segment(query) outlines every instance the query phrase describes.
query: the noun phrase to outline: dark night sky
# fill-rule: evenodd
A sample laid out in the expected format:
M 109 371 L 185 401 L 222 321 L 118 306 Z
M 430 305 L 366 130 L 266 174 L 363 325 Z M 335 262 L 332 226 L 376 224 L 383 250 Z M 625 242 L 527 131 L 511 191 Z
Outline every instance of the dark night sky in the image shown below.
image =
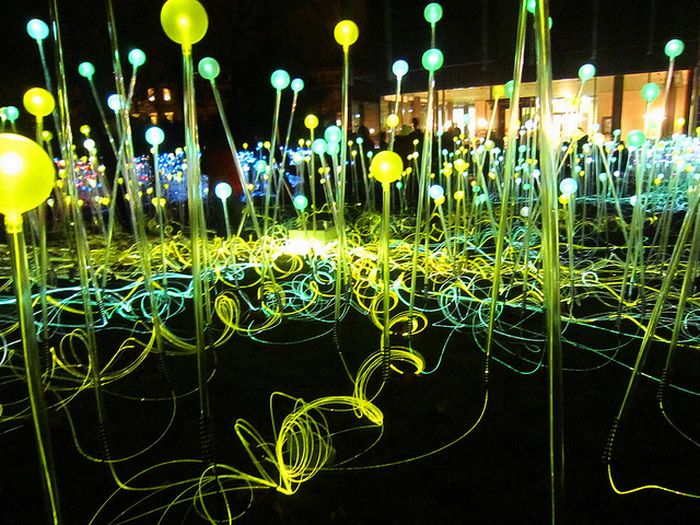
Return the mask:
M 280 67 L 306 80 L 307 90 L 302 95 L 300 111 L 312 110 L 323 94 L 310 80 L 311 72 L 339 66 L 342 53 L 332 37 L 333 25 L 344 16 L 358 20 L 361 36 L 353 51 L 354 75 L 361 80 L 369 80 L 377 93 L 386 88 L 387 55 L 384 14 L 386 2 L 391 14 L 392 58 L 405 57 L 414 69 L 429 43 L 429 29 L 422 17 L 425 0 L 296 0 L 203 0 L 210 17 L 209 33 L 195 48 L 195 60 L 210 54 L 221 62 L 227 104 L 235 134 L 242 138 L 268 128 L 274 102 L 268 74 Z M 697 41 L 700 30 L 700 0 L 619 0 L 611 2 L 599 1 L 599 56 L 607 61 L 607 70 L 633 63 L 637 69 L 664 63 L 663 43 L 673 36 L 686 40 L 686 52 L 679 65 L 691 68 L 697 57 Z M 478 84 L 480 74 L 489 80 L 504 82 L 509 76 L 501 77 L 512 68 L 517 0 L 442 0 L 445 16 L 438 26 L 438 46 L 444 50 L 447 66 L 443 86 L 452 83 Z M 98 68 L 95 79 L 102 94 L 113 92 L 104 1 L 63 0 L 59 1 L 73 113 L 89 121 L 97 116 L 86 83 L 76 72 L 79 61 L 92 60 Z M 31 17 L 49 18 L 48 0 L 24 0 L 6 3 L 3 10 L 4 30 L 0 36 L 3 59 L 0 63 L 0 105 L 21 105 L 21 95 L 26 89 L 42 82 L 38 52 L 23 28 Z M 179 48 L 165 37 L 158 22 L 162 0 L 114 0 L 122 51 L 140 46 L 149 58 L 141 73 L 141 88 L 154 81 L 180 82 Z M 594 1 L 552 0 L 551 5 L 555 74 L 568 74 L 590 58 Z M 420 70 L 410 73 L 408 82 L 423 90 L 424 73 Z M 655 9 L 652 54 L 648 54 L 651 9 Z M 487 71 L 478 66 L 469 68 L 483 59 L 486 44 Z M 605 71 L 606 63 L 600 63 L 599 72 Z

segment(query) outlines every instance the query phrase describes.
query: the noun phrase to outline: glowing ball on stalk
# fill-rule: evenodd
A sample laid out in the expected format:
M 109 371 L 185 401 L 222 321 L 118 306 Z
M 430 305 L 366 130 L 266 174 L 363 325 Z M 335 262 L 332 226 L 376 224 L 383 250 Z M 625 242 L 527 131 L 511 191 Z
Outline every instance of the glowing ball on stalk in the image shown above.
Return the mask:
M 511 80 L 504 85 L 504 88 L 505 96 L 509 98 L 509 99 L 512 98 L 513 94 L 514 86 L 514 82 L 515 81 Z
M 400 121 L 399 116 L 393 113 L 387 116 L 386 120 L 386 124 L 388 128 L 393 129 L 397 127 L 399 125 Z
M 291 88 L 294 93 L 298 93 L 302 91 L 304 89 L 305 85 L 303 80 L 299 78 L 296 78 L 292 80 L 290 84 Z
M 583 82 L 590 80 L 594 77 L 596 73 L 596 67 L 592 64 L 588 63 L 581 66 L 578 71 L 578 75 L 579 79 Z
M 315 140 L 312 144 L 311 148 L 313 152 L 320 156 L 326 153 L 328 149 L 328 144 L 324 139 L 320 138 Z
M 339 143 L 342 138 L 342 131 L 339 127 L 335 126 L 329 126 L 325 131 L 324 136 L 325 140 L 329 143 Z
M 437 201 L 443 198 L 444 196 L 444 189 L 441 185 L 437 184 L 430 186 L 429 190 L 428 188 L 428 193 L 431 198 Z
M 46 23 L 39 19 L 31 19 L 27 24 L 26 29 L 29 36 L 33 39 L 40 42 L 44 40 L 48 37 L 49 33 L 49 28 Z
M 575 193 L 578 189 L 578 184 L 576 180 L 572 178 L 565 178 L 560 182 L 559 189 L 562 195 L 569 197 Z
M 400 155 L 391 151 L 382 151 L 373 157 L 370 167 L 370 174 L 374 179 L 383 184 L 387 185 L 400 179 L 403 169 L 403 162 Z
M 526 7 L 527 11 L 532 14 L 534 14 L 536 8 L 537 2 L 537 0 L 527 0 Z
M 95 73 L 95 69 L 94 65 L 90 62 L 85 61 L 78 65 L 78 70 L 79 74 L 86 79 L 91 80 Z
M 443 11 L 442 6 L 438 3 L 434 2 L 427 5 L 424 10 L 424 19 L 433 26 L 442 19 L 443 15 Z
M 225 201 L 232 195 L 232 188 L 229 183 L 225 182 L 220 182 L 215 186 L 214 193 L 220 200 Z
M 219 76 L 220 72 L 220 66 L 217 60 L 211 57 L 205 57 L 199 61 L 198 66 L 198 71 L 200 75 L 205 79 L 210 81 L 215 79 Z
M 641 89 L 641 95 L 644 101 L 649 104 L 653 103 L 660 94 L 660 88 L 658 84 L 651 82 L 653 83 L 648 83 L 644 85 Z
M 5 113 L 7 120 L 13 123 L 19 118 L 20 113 L 18 108 L 14 106 L 7 106 L 5 109 Z
M 319 125 L 319 121 L 317 117 L 316 116 L 312 114 L 308 114 L 305 118 L 304 120 L 304 124 L 307 129 L 312 130 L 316 129 Z
M 145 135 L 145 140 L 153 147 L 157 147 L 164 142 L 165 136 L 164 131 L 160 128 L 156 126 L 151 126 L 146 130 Z
M 668 41 L 664 48 L 664 52 L 669 59 L 674 59 L 683 53 L 684 49 L 684 44 L 682 40 L 677 39 L 673 39 Z
M 436 48 L 432 48 L 424 52 L 422 59 L 422 64 L 424 68 L 428 71 L 433 72 L 439 70 L 442 66 L 444 62 L 444 58 L 443 54 L 440 50 Z
M 121 107 L 121 103 L 119 95 L 115 94 L 113 94 L 108 97 L 107 102 L 108 107 L 115 113 L 119 111 Z
M 6 216 L 6 223 L 17 224 L 21 219 L 21 214 L 38 206 L 46 200 L 53 188 L 55 171 L 53 161 L 40 145 L 26 137 L 9 133 L 2 133 L 0 137 L 0 186 L 3 190 L 0 194 L 0 212 Z
M 161 10 L 160 17 L 161 25 L 168 38 L 181 45 L 186 49 L 198 42 L 205 36 L 208 28 L 208 17 L 206 11 L 200 2 L 196 0 L 167 0 Z
M 327 153 L 332 156 L 333 156 L 337 155 L 340 151 L 340 143 L 338 142 L 328 142 L 327 147 Z
M 52 113 L 55 107 L 55 100 L 52 94 L 45 89 L 36 87 L 38 88 L 31 88 L 24 94 L 23 101 L 24 106 L 29 113 L 38 118 L 44 117 Z
M 357 40 L 359 36 L 359 28 L 352 20 L 343 20 L 336 25 L 334 29 L 334 37 L 337 43 L 346 48 L 354 44 Z
M 87 137 L 89 137 L 89 136 L 91 132 L 91 128 L 89 125 L 85 124 L 79 128 L 80 133 Z
M 409 69 L 408 63 L 404 60 L 400 59 L 400 60 L 395 61 L 392 67 L 392 72 L 397 78 L 401 78 L 406 75 Z
M 627 147 L 633 147 L 637 148 L 643 146 L 645 139 L 645 135 L 642 131 L 638 130 L 632 130 L 627 135 Z
M 290 82 L 290 78 L 289 74 L 284 70 L 280 69 L 275 71 L 271 74 L 270 81 L 272 86 L 278 91 L 284 90 L 289 86 Z
M 128 55 L 128 60 L 131 65 L 135 68 L 142 66 L 146 61 L 146 55 L 141 49 L 135 48 L 130 51 Z
M 308 199 L 305 195 L 301 194 L 294 196 L 293 202 L 294 208 L 303 213 L 308 206 Z

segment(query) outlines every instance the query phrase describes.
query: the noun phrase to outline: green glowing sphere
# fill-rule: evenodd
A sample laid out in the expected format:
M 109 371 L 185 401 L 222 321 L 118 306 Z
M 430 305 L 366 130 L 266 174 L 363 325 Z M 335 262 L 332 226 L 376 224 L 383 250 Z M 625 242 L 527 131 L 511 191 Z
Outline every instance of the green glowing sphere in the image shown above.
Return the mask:
M 319 121 L 317 117 L 313 114 L 309 114 L 305 117 L 304 122 L 304 124 L 307 129 L 312 130 L 313 130 L 318 127 L 319 123 Z
M 431 198 L 435 200 L 439 200 L 443 198 L 444 196 L 444 189 L 441 185 L 437 184 L 430 186 L 428 190 L 428 193 Z
M 329 126 L 325 131 L 324 136 L 325 140 L 329 143 L 339 143 L 342 138 L 342 130 L 337 126 Z
M 505 96 L 509 98 L 509 99 L 512 98 L 513 94 L 514 86 L 514 82 L 515 81 L 511 80 L 504 85 L 504 88 Z
M 644 145 L 645 140 L 645 136 L 643 132 L 639 130 L 632 130 L 627 135 L 627 143 L 628 147 L 634 147 L 638 148 Z
M 186 48 L 200 41 L 206 34 L 208 27 L 208 17 L 206 11 L 202 5 L 198 0 L 167 0 L 161 9 L 160 18 L 161 25 L 168 38 Z
M 576 180 L 572 178 L 566 178 L 561 181 L 559 185 L 559 189 L 562 195 L 569 197 L 575 193 L 578 189 L 578 184 Z
M 652 103 L 660 94 L 660 88 L 658 84 L 651 82 L 653 83 L 648 83 L 644 85 L 641 89 L 641 95 L 644 101 L 648 103 Z
M 357 40 L 359 36 L 359 28 L 352 20 L 343 20 L 336 25 L 334 29 L 334 37 L 337 43 L 344 47 L 348 47 L 354 44 Z
M 438 3 L 434 2 L 427 5 L 424 10 L 424 17 L 427 22 L 433 25 L 442 19 L 443 15 L 443 11 L 442 6 Z
M 39 41 L 43 41 L 48 37 L 49 33 L 49 28 L 47 24 L 43 21 L 39 19 L 31 19 L 27 24 L 26 28 L 27 32 L 32 39 Z
M 294 93 L 298 93 L 304 89 L 305 85 L 303 80 L 299 78 L 296 78 L 292 80 L 290 85 L 292 90 Z
M 198 71 L 200 75 L 205 79 L 210 81 L 214 80 L 219 76 L 220 72 L 220 66 L 217 60 L 211 57 L 205 57 L 199 61 L 198 66 Z
M 382 151 L 373 157 L 370 168 L 370 174 L 374 179 L 383 184 L 390 184 L 400 179 L 403 169 L 403 162 L 401 156 L 394 152 L 390 151 Z
M 156 126 L 151 126 L 146 130 L 145 135 L 146 140 L 151 146 L 156 147 L 163 143 L 165 138 L 164 131 L 160 128 Z
M 52 113 L 55 107 L 55 101 L 53 95 L 45 89 L 36 87 L 38 88 L 31 88 L 24 94 L 23 101 L 24 106 L 29 113 L 38 118 L 44 117 Z
M 284 70 L 280 69 L 273 72 L 270 78 L 271 85 L 277 90 L 280 91 L 285 89 L 289 86 L 290 82 L 290 75 Z
M 135 68 L 142 66 L 146 61 L 146 55 L 141 49 L 135 48 L 129 52 L 128 56 L 128 60 L 131 65 Z
M 220 200 L 225 201 L 230 197 L 232 193 L 232 189 L 229 183 L 225 182 L 220 182 L 215 186 L 214 191 L 215 194 Z
M 670 59 L 674 59 L 683 53 L 684 49 L 684 44 L 682 40 L 677 39 L 673 39 L 668 41 L 664 48 L 664 52 Z
M 583 65 L 579 68 L 578 73 L 579 79 L 583 82 L 590 80 L 594 77 L 596 73 L 596 67 L 592 64 L 588 63 Z
M 0 137 L 0 186 L 3 190 L 0 194 L 0 213 L 6 215 L 6 221 L 19 222 L 21 214 L 40 205 L 49 195 L 54 185 L 54 163 L 41 146 L 26 137 L 9 133 L 2 133 Z
M 5 113 L 7 120 L 13 123 L 19 118 L 20 113 L 18 108 L 14 106 L 8 106 L 3 109 L 5 109 Z
M 329 142 L 327 145 L 327 153 L 332 156 L 337 156 L 340 152 L 340 143 L 338 142 Z
M 428 71 L 433 72 L 439 70 L 442 66 L 444 62 L 444 58 L 443 54 L 440 50 L 436 48 L 432 48 L 424 52 L 422 59 L 422 64 L 424 68 Z
M 108 107 L 115 113 L 119 111 L 121 107 L 121 103 L 119 95 L 115 94 L 113 94 L 108 97 L 107 102 Z
M 392 72 L 396 77 L 400 78 L 406 75 L 409 69 L 408 63 L 404 60 L 396 60 L 392 66 Z
M 527 0 L 526 7 L 526 8 L 529 13 L 534 14 L 535 12 L 536 7 L 537 3 L 537 0 Z
M 328 148 L 328 144 L 323 138 L 315 139 L 312 145 L 312 151 L 320 156 L 326 153 Z
M 294 208 L 301 212 L 303 212 L 308 206 L 308 199 L 305 195 L 301 194 L 294 196 L 293 202 Z
M 95 66 L 90 62 L 85 61 L 78 65 L 78 70 L 79 74 L 83 77 L 89 80 L 92 79 L 95 72 Z

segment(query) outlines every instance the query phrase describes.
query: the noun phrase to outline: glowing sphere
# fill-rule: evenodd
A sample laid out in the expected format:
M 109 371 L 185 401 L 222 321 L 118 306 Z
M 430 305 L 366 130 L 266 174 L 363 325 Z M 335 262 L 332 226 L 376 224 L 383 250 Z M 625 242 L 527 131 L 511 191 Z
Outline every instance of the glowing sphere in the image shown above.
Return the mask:
M 90 62 L 85 61 L 78 65 L 78 70 L 79 74 L 83 77 L 89 80 L 94 76 L 95 70 L 94 65 Z
M 53 134 L 52 132 L 48 130 L 44 130 L 42 133 L 42 138 L 43 140 L 48 142 L 52 140 L 53 138 Z
M 130 51 L 128 55 L 128 60 L 131 65 L 135 68 L 142 66 L 146 61 L 146 55 L 141 49 L 135 48 Z
M 297 195 L 293 198 L 293 204 L 295 208 L 299 211 L 303 212 L 308 206 L 308 199 L 305 195 L 301 194 Z
M 386 125 L 391 129 L 395 128 L 399 125 L 400 121 L 399 116 L 393 113 L 387 116 L 386 121 Z
M 325 140 L 329 143 L 339 143 L 342 138 L 342 130 L 337 126 L 329 126 L 325 131 L 324 136 Z
M 307 129 L 312 130 L 313 130 L 318 127 L 319 122 L 317 117 L 316 116 L 312 114 L 308 114 L 305 118 L 304 120 L 304 124 Z
M 596 67 L 592 64 L 588 63 L 581 66 L 578 71 L 578 75 L 580 80 L 584 82 L 590 80 L 594 77 L 596 73 Z
M 502 98 L 505 94 L 505 86 L 500 84 L 498 85 L 493 86 L 492 91 L 492 96 L 494 99 L 498 98 Z
M 210 81 L 216 79 L 220 73 L 220 66 L 217 60 L 211 57 L 205 57 L 199 61 L 198 66 L 198 71 L 200 75 L 205 79 Z
M 91 151 L 95 149 L 96 145 L 95 141 L 92 139 L 86 139 L 83 143 L 84 148 L 89 151 Z
M 627 135 L 627 145 L 630 147 L 640 147 L 644 144 L 645 140 L 645 136 L 643 132 L 639 130 L 632 130 Z
M 592 139 L 592 143 L 597 146 L 602 147 L 605 141 L 605 136 L 601 133 L 598 132 L 593 135 Z
M 523 217 L 528 217 L 530 214 L 530 208 L 527 206 L 523 206 L 520 211 L 520 215 Z
M 435 200 L 438 200 L 444 197 L 444 189 L 440 184 L 436 184 L 431 186 L 428 190 L 428 193 L 431 198 Z
M 506 97 L 511 98 L 512 98 L 514 87 L 514 82 L 515 81 L 511 80 L 504 85 L 504 89 Z
M 52 113 L 55 107 L 55 101 L 53 95 L 43 88 L 31 88 L 24 94 L 23 103 L 28 112 L 37 118 L 44 117 Z
M 280 91 L 285 89 L 289 86 L 290 82 L 290 75 L 284 70 L 280 69 L 275 71 L 271 75 L 270 80 L 271 84 L 275 89 Z
M 79 130 L 81 134 L 85 135 L 87 138 L 91 132 L 91 128 L 89 125 L 85 124 L 81 126 L 80 126 Z
M 660 88 L 658 84 L 651 82 L 653 83 L 648 83 L 643 86 L 641 90 L 641 95 L 644 101 L 648 103 L 652 103 L 660 94 Z
M 27 24 L 26 28 L 27 32 L 31 38 L 38 41 L 42 41 L 48 37 L 49 33 L 49 28 L 46 23 L 39 19 L 31 19 Z
M 534 14 L 536 8 L 537 2 L 537 0 L 527 0 L 526 7 L 527 11 L 532 14 Z
M 311 149 L 315 153 L 320 156 L 326 153 L 328 148 L 327 142 L 324 139 L 320 138 L 313 141 Z
M 156 126 L 152 126 L 147 129 L 145 133 L 145 139 L 151 146 L 156 147 L 163 143 L 165 138 L 164 131 L 160 128 Z
M 427 5 L 424 10 L 424 17 L 427 22 L 433 25 L 442 19 L 443 15 L 443 11 L 442 6 L 438 3 L 434 2 Z
M 20 113 L 18 108 L 14 106 L 7 106 L 5 109 L 5 113 L 7 120 L 13 123 L 18 119 Z
M 404 60 L 398 60 L 394 62 L 392 68 L 392 72 L 396 77 L 400 78 L 406 75 L 409 69 L 408 63 Z
M 224 201 L 230 197 L 232 193 L 232 189 L 230 185 L 226 182 L 220 182 L 214 187 L 214 192 L 217 197 L 223 201 Z
M 305 85 L 303 80 L 299 78 L 296 78 L 291 81 L 291 88 L 294 93 L 298 93 L 304 89 Z
M 120 98 L 118 94 L 113 94 L 108 97 L 107 102 L 108 107 L 112 110 L 112 111 L 117 112 L 120 110 L 121 104 Z
M 54 163 L 47 153 L 37 143 L 23 136 L 3 132 L 0 136 L 0 186 L 3 190 L 0 194 L 0 213 L 6 215 L 6 220 L 18 221 L 20 214 L 36 207 L 46 200 L 54 186 Z
M 673 39 L 668 41 L 664 48 L 664 52 L 670 59 L 674 59 L 678 56 L 683 53 L 684 49 L 684 44 L 682 40 L 677 39 Z
M 373 157 L 370 168 L 370 173 L 374 179 L 383 184 L 390 184 L 400 179 L 403 169 L 403 162 L 400 155 L 391 151 L 382 151 Z
M 327 153 L 332 156 L 338 155 L 340 151 L 340 143 L 338 142 L 329 142 L 327 145 Z
M 356 143 L 361 146 L 364 142 L 364 139 L 361 137 L 357 137 L 356 139 Z
M 265 173 L 267 170 L 267 163 L 263 160 L 261 159 L 256 162 L 254 166 L 255 172 L 258 174 Z
M 433 72 L 438 70 L 442 67 L 444 60 L 443 54 L 440 50 L 436 48 L 432 48 L 424 52 L 422 59 L 422 64 L 424 68 L 428 71 Z
M 197 0 L 167 0 L 161 9 L 160 18 L 161 25 L 168 37 L 173 41 L 187 48 L 201 40 L 206 34 L 208 27 L 208 16 L 202 4 Z
M 568 197 L 575 193 L 578 189 L 578 184 L 576 180 L 572 178 L 565 178 L 560 182 L 559 187 L 561 194 Z
M 353 21 L 347 20 L 343 20 L 336 25 L 334 29 L 334 37 L 337 43 L 344 47 L 348 47 L 354 44 L 357 40 L 359 36 L 359 28 Z

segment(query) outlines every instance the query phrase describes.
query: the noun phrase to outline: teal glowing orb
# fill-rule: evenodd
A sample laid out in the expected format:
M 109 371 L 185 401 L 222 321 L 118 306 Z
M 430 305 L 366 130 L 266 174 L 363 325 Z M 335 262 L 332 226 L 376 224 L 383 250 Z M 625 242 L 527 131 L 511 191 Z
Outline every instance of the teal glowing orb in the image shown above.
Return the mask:
M 578 184 L 576 180 L 572 178 L 566 178 L 561 181 L 559 185 L 559 189 L 562 195 L 569 197 L 575 193 L 578 189 Z
M 115 94 L 113 94 L 109 96 L 107 100 L 107 104 L 110 109 L 115 112 L 119 111 L 121 107 L 121 103 L 119 95 Z
M 442 19 L 443 15 L 443 11 L 442 6 L 438 3 L 434 2 L 427 5 L 424 10 L 424 17 L 427 22 L 433 25 Z
M 424 52 L 422 59 L 422 64 L 425 69 L 430 72 L 434 72 L 440 69 L 444 62 L 444 56 L 440 49 L 433 48 Z
M 145 133 L 145 139 L 151 146 L 156 147 L 163 143 L 165 138 L 164 131 L 160 128 L 156 126 L 152 126 L 147 129 Z
M 339 143 L 342 138 L 342 130 L 337 126 L 329 126 L 324 133 L 324 138 L 329 144 L 334 143 Z
M 444 197 L 444 188 L 440 185 L 436 184 L 431 186 L 430 187 L 428 191 L 430 197 L 435 200 L 438 200 Z
M 280 69 L 275 71 L 271 75 L 270 80 L 271 84 L 276 90 L 280 91 L 285 89 L 289 86 L 290 82 L 290 76 L 287 71 Z
M 322 138 L 320 138 L 313 141 L 311 148 L 313 152 L 320 156 L 325 154 L 327 152 L 328 146 L 327 142 Z
M 219 76 L 220 72 L 220 66 L 217 60 L 211 57 L 205 57 L 199 61 L 198 66 L 198 71 L 200 75 L 205 79 L 210 81 L 214 80 Z
M 217 197 L 223 201 L 227 200 L 232 194 L 232 189 L 230 185 L 226 182 L 220 182 L 214 187 L 214 192 Z
M 141 49 L 135 48 L 129 52 L 128 56 L 128 60 L 131 65 L 135 68 L 142 66 L 146 61 L 146 55 Z
M 659 96 L 660 92 L 660 88 L 658 84 L 654 83 L 646 83 L 641 89 L 641 95 L 643 99 L 646 103 L 652 103 Z
M 532 14 L 534 15 L 537 4 L 537 0 L 527 0 L 526 7 L 527 11 Z
M 95 72 L 95 66 L 90 62 L 85 61 L 78 65 L 78 70 L 79 74 L 83 77 L 89 80 L 92 79 Z
M 515 81 L 511 80 L 504 85 L 504 92 L 507 98 L 512 98 L 513 94 L 514 86 L 514 82 Z
M 628 147 L 633 147 L 638 148 L 644 145 L 645 140 L 645 136 L 643 132 L 639 130 L 632 130 L 627 135 L 627 143 Z
M 298 93 L 302 91 L 304 89 L 305 85 L 303 80 L 299 78 L 296 78 L 292 80 L 290 85 L 292 90 L 294 93 Z
M 581 66 L 578 71 L 578 76 L 580 80 L 584 82 L 590 80 L 594 77 L 596 73 L 596 67 L 592 64 L 588 63 Z
M 39 41 L 43 41 L 48 37 L 49 33 L 49 28 L 46 23 L 39 19 L 31 19 L 27 24 L 26 28 L 27 32 L 32 39 Z
M 400 78 L 406 75 L 409 69 L 408 63 L 404 60 L 401 59 L 394 62 L 392 66 L 392 71 L 394 75 L 398 78 Z
M 5 115 L 8 121 L 12 123 L 14 123 L 19 117 L 20 113 L 18 108 L 14 106 L 8 106 L 4 108 Z
M 308 199 L 305 195 L 301 194 L 294 196 L 293 202 L 294 208 L 301 212 L 303 212 L 308 206 Z
M 327 146 L 327 153 L 332 156 L 335 156 L 339 154 L 340 150 L 340 143 L 338 142 L 329 142 Z
M 684 44 L 682 40 L 677 39 L 673 39 L 668 41 L 664 48 L 664 52 L 669 59 L 674 59 L 683 53 L 684 49 Z

